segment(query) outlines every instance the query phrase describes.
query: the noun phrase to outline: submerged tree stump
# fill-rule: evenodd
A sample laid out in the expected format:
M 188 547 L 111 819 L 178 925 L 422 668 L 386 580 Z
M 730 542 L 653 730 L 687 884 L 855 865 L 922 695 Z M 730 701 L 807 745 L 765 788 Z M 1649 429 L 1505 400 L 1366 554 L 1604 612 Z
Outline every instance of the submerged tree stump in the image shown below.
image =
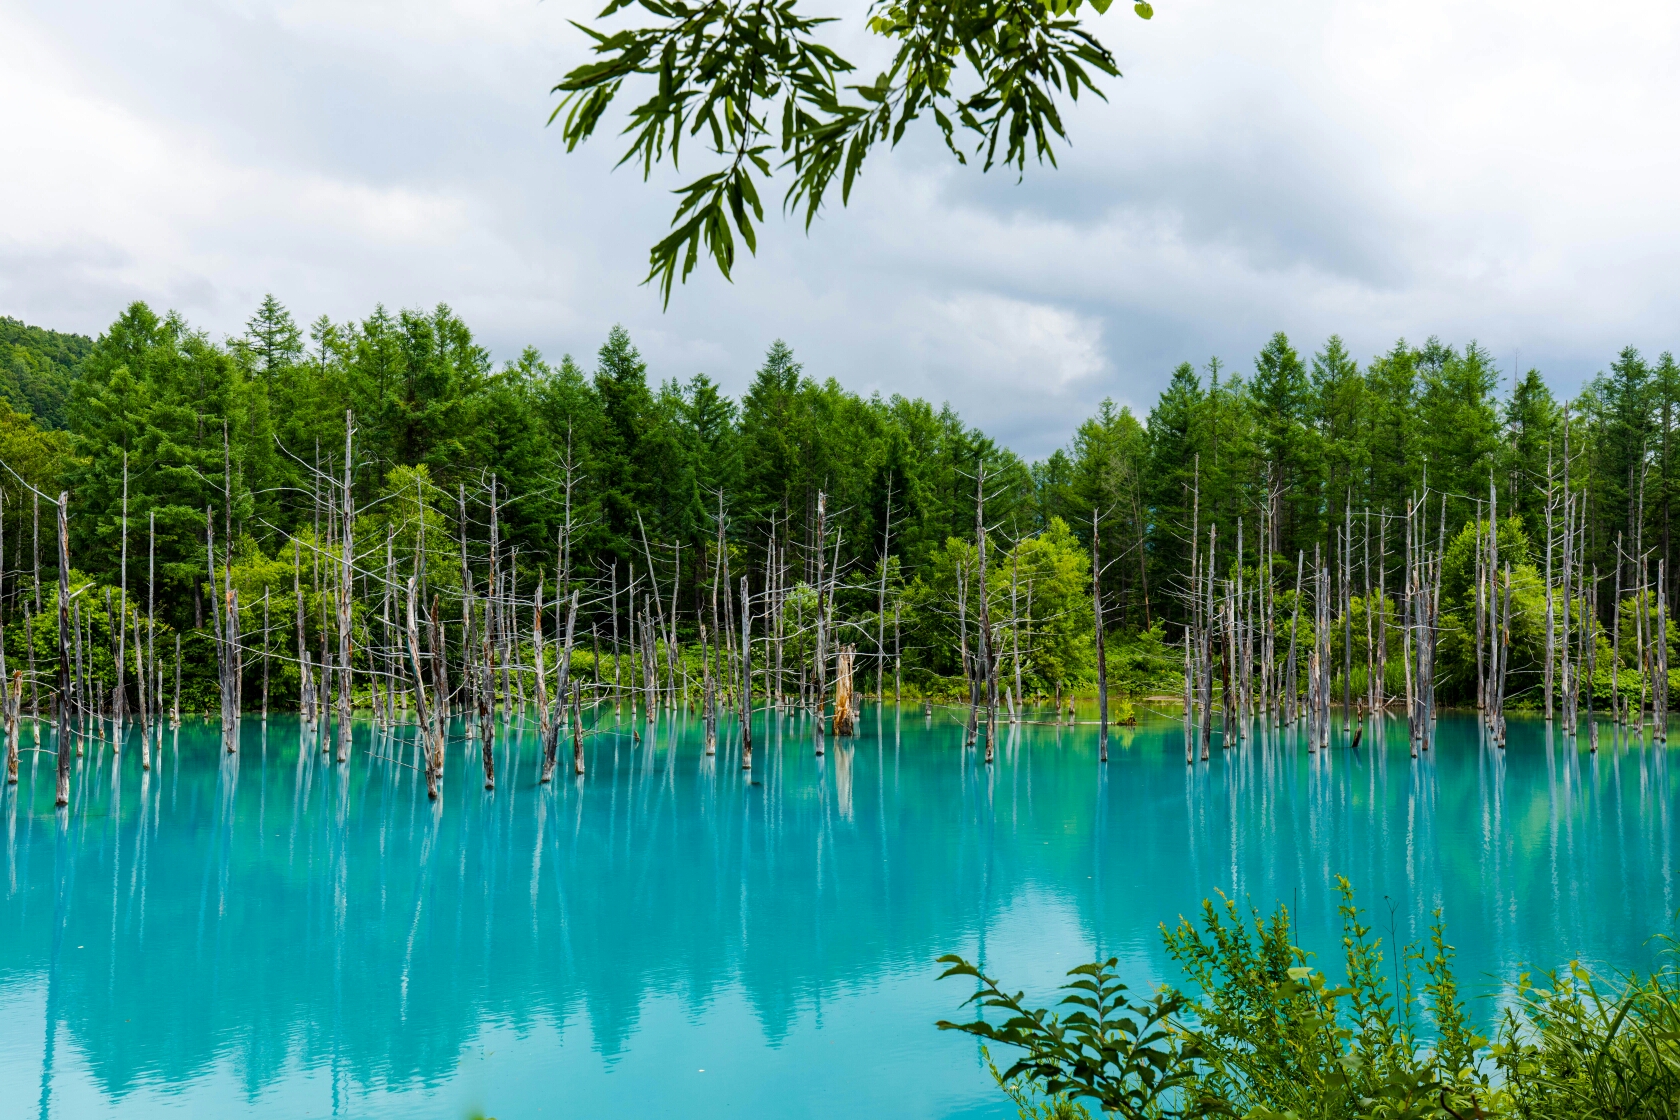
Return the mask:
M 581 687 L 579 682 L 573 682 L 572 719 L 574 757 L 574 770 L 576 775 L 581 776 L 585 773 L 585 768 L 581 722 Z
M 68 491 L 61 491 L 58 499 L 57 520 L 59 550 L 59 590 L 57 608 L 58 683 L 56 698 L 57 714 L 56 807 L 68 806 L 71 763 L 71 728 L 68 616 L 69 589 L 68 510 Z
M 481 687 L 476 690 L 477 718 L 484 774 L 485 790 L 495 789 L 494 751 L 495 727 L 490 711 L 489 687 Z M 546 774 L 542 780 L 548 780 Z
M 14 671 L 10 688 L 5 700 L 6 772 L 7 784 L 18 784 L 19 747 L 18 742 L 18 727 L 22 696 L 22 682 L 23 670 Z
M 836 667 L 836 686 L 834 708 L 834 732 L 837 737 L 848 737 L 855 734 L 857 712 L 855 695 L 853 687 L 853 670 L 855 655 L 855 646 L 844 646 L 838 653 Z

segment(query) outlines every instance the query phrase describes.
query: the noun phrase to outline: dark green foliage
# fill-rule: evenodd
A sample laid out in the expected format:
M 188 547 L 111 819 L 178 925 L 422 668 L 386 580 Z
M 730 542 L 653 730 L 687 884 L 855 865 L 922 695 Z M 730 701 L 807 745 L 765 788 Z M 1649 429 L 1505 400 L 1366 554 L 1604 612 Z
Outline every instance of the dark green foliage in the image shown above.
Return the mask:
M 891 643 L 894 607 L 906 682 L 936 693 L 961 691 L 956 573 L 974 562 L 976 475 L 985 470 L 993 621 L 1021 610 L 1021 681 L 1030 696 L 1091 687 L 1094 669 L 1089 588 L 1092 532 L 1097 534 L 1111 685 L 1122 698 L 1176 692 L 1192 544 L 1205 559 L 1209 529 L 1217 524 L 1219 573 L 1242 566 L 1247 589 L 1270 568 L 1286 629 L 1296 555 L 1329 557 L 1353 511 L 1355 675 L 1364 673 L 1365 548 L 1392 597 L 1398 589 L 1403 509 L 1428 483 L 1432 542 L 1444 490 L 1449 496 L 1438 686 L 1442 703 L 1463 702 L 1474 688 L 1473 522 L 1495 486 L 1501 513 L 1501 561 L 1513 565 L 1513 701 L 1535 704 L 1544 634 L 1546 494 L 1561 500 L 1567 430 L 1572 492 L 1586 505 L 1586 566 L 1601 571 L 1599 626 L 1612 620 L 1617 534 L 1675 579 L 1669 516 L 1680 478 L 1674 437 L 1680 370 L 1667 353 L 1651 364 L 1630 348 L 1566 408 L 1531 370 L 1505 394 L 1487 350 L 1400 342 L 1362 368 L 1336 336 L 1305 360 L 1284 334 L 1270 338 L 1245 379 L 1217 360 L 1178 367 L 1144 419 L 1106 399 L 1052 455 L 1030 465 L 944 407 L 899 396 L 865 398 L 807 374 L 789 345 L 774 340 L 738 403 L 702 372 L 681 378 L 650 370 L 627 331 L 613 327 L 589 364 L 527 350 L 498 366 L 451 309 L 374 311 L 360 322 L 315 321 L 305 334 L 279 300 L 266 296 L 240 337 L 218 344 L 180 318 L 133 304 L 93 343 L 4 322 L 6 332 L 69 370 L 63 434 L 12 410 L 0 415 L 0 458 L 47 494 L 40 545 L 43 584 L 56 582 L 52 497 L 70 490 L 73 568 L 107 585 L 121 583 L 123 469 L 128 466 L 128 586 L 137 598 L 153 590 L 165 625 L 192 631 L 207 617 L 206 509 L 214 507 L 219 550 L 231 543 L 244 573 L 274 561 L 294 535 L 328 534 L 327 493 L 342 481 L 346 413 L 355 415 L 353 482 L 359 549 L 379 550 L 393 488 L 421 487 L 437 527 L 431 547 L 457 539 L 463 502 L 469 536 L 483 551 L 494 492 L 499 534 L 524 589 L 537 577 L 609 584 L 615 565 L 620 587 L 679 558 L 677 622 L 684 641 L 697 637 L 696 593 L 710 590 L 721 514 L 733 573 L 763 588 L 773 542 L 792 587 L 815 580 L 816 495 L 826 494 L 830 563 L 836 537 L 843 577 L 834 595 L 841 636 L 868 664 Z M 36 533 L 28 490 L 3 475 L 7 616 L 34 593 Z M 245 609 L 264 588 L 290 594 L 289 569 L 245 587 Z M 604 622 L 605 588 L 584 600 L 584 623 Z M 156 587 L 144 579 L 151 517 L 156 516 Z M 1014 684 L 1014 632 L 1004 625 L 1005 683 Z M 556 555 L 570 492 L 571 556 Z M 1391 597 L 1389 669 L 1402 670 Z M 312 596 L 318 579 L 313 551 L 302 574 Z M 1337 666 L 1347 633 L 1339 623 L 1331 635 Z M 1623 561 L 1623 587 L 1639 579 L 1635 564 Z M 1635 665 L 1624 629 L 1624 670 Z
M 0 315 L 0 397 L 18 411 L 28 414 L 43 428 L 61 429 L 67 424 L 67 404 L 71 384 L 81 364 L 93 349 L 93 340 L 81 335 L 61 333 L 27 325 L 15 319 Z
M 1459 524 L 1473 512 L 1472 499 L 1487 492 L 1490 479 L 1498 480 L 1495 458 L 1502 442 L 1495 393 L 1500 377 L 1489 353 L 1472 342 L 1461 355 L 1431 339 L 1423 351 L 1421 389 L 1418 401 L 1418 425 L 1422 450 L 1427 459 L 1431 488 L 1455 496 L 1448 518 Z
M 199 585 L 207 575 L 204 554 L 206 508 L 215 506 L 219 535 L 231 511 L 234 525 L 243 527 L 252 514 L 252 491 L 267 484 L 272 458 L 260 392 L 248 382 L 234 357 L 172 315 L 161 320 L 142 304 L 135 304 L 97 341 L 73 389 L 70 410 L 73 455 L 63 480 L 71 495 L 71 554 L 76 567 L 111 585 L 119 582 L 125 456 L 129 481 L 128 521 L 131 582 L 137 577 L 133 562 L 144 558 L 149 516 L 157 518 L 158 599 L 171 606 L 170 623 L 182 627 L 194 625 L 201 613 Z M 225 476 L 231 472 L 233 491 L 225 494 Z
M 1331 526 L 1344 523 L 1346 510 L 1357 484 L 1368 476 L 1370 450 L 1367 429 L 1365 380 L 1339 337 L 1333 335 L 1313 358 L 1311 380 L 1319 448 L 1322 456 L 1321 476 L 1326 518 Z
M 247 336 L 233 341 L 233 349 L 252 366 L 254 372 L 270 385 L 289 367 L 298 362 L 303 357 L 303 334 L 285 307 L 271 293 L 266 295 L 258 310 L 247 323 Z
M 654 456 L 660 442 L 651 424 L 654 419 L 653 400 L 646 381 L 646 366 L 624 329 L 615 325 L 599 352 L 593 386 L 600 405 L 602 419 L 594 452 L 595 472 L 592 484 L 600 490 L 603 516 L 610 549 L 627 560 L 635 557 L 636 514 L 648 498 L 655 496 L 663 470 L 655 468 Z
M 1151 619 L 1147 590 L 1147 515 L 1142 480 L 1148 468 L 1150 444 L 1144 427 L 1129 410 L 1105 398 L 1094 416 L 1081 423 L 1067 452 L 1057 452 L 1040 472 L 1039 513 L 1046 520 L 1059 516 L 1071 526 L 1078 526 L 1087 541 L 1094 514 L 1098 517 L 1104 567 L 1109 573 L 1114 596 L 1105 604 L 1105 618 L 1124 629 L 1145 628 Z
M 1534 481 L 1546 479 L 1549 462 L 1554 473 L 1561 469 L 1562 450 L 1559 409 L 1538 371 L 1531 368 L 1514 386 L 1505 404 L 1503 422 L 1508 450 L 1499 482 L 1504 493 L 1514 496 L 1515 504 L 1504 511 L 1519 514 L 1529 535 L 1536 539 L 1544 540 L 1546 495 L 1544 485 L 1534 485 Z
M 1368 431 L 1371 494 L 1380 508 L 1399 509 L 1398 503 L 1418 485 L 1422 463 L 1416 413 L 1417 391 L 1417 353 L 1401 338 L 1387 353 L 1372 360 L 1366 371 L 1366 407 L 1369 424 Z
M 346 412 L 355 417 L 353 483 L 361 564 L 378 569 L 393 489 L 419 485 L 438 524 L 430 548 L 454 539 L 463 498 L 475 556 L 484 552 L 494 488 L 500 540 L 514 554 L 522 590 L 541 570 L 554 579 L 570 481 L 573 578 L 604 581 L 616 562 L 620 587 L 647 568 L 643 532 L 662 568 L 681 550 L 679 626 L 694 634 L 693 592 L 709 580 L 720 511 L 734 552 L 730 563 L 760 586 L 772 536 L 786 554 L 793 583 L 811 580 L 816 496 L 827 492 L 829 542 L 842 542 L 839 606 L 847 619 L 875 618 L 884 530 L 891 515 L 890 603 L 900 603 L 952 537 L 973 533 L 974 471 L 984 463 L 990 500 L 1009 543 L 1039 528 L 1027 466 L 945 409 L 898 397 L 867 399 L 807 377 L 785 343 L 772 344 L 752 389 L 738 407 L 705 374 L 655 384 L 627 331 L 612 329 L 588 373 L 568 356 L 553 365 L 531 349 L 499 368 L 447 306 L 427 313 L 378 309 L 361 322 L 312 324 L 306 343 L 285 307 L 268 297 L 240 337 L 220 346 L 175 317 L 135 303 L 91 346 L 72 390 L 68 449 L 19 418 L 0 434 L 7 462 L 48 494 L 70 489 L 73 568 L 112 587 L 122 583 L 124 465 L 129 479 L 127 579 L 132 601 L 143 601 L 151 516 L 156 515 L 156 598 L 164 625 L 191 630 L 209 621 L 206 515 L 213 506 L 218 555 L 231 543 L 247 623 L 263 592 L 290 597 L 289 539 L 328 533 L 328 498 L 342 480 Z M 33 594 L 35 536 L 27 492 L 8 476 L 3 481 L 8 607 Z M 42 583 L 50 588 L 57 575 L 51 502 L 43 513 Z M 928 620 L 902 618 L 908 664 L 929 653 L 917 644 Z M 307 549 L 301 568 L 306 597 L 318 597 L 319 563 Z M 846 639 L 871 648 L 880 628 L 855 623 Z M 289 702 L 296 674 L 274 677 L 275 703 Z M 288 606 L 274 639 L 295 657 Z M 325 615 L 306 611 L 308 641 L 317 641 Z M 414 543 L 398 526 L 399 562 L 409 564 Z M 584 619 L 605 622 L 605 585 Z M 1088 676 L 1076 649 L 1059 663 Z M 1081 547 L 1070 535 L 1058 548 L 1079 559 Z M 1039 601 L 1058 601 L 1047 585 Z
M 1167 647 L 1163 624 L 1157 620 L 1150 628 L 1137 631 L 1110 645 L 1106 654 L 1110 680 L 1120 696 L 1174 695 L 1180 690 L 1182 677 L 1182 650 Z
M 1192 486 L 1199 481 L 1198 418 L 1204 396 L 1194 368 L 1186 361 L 1175 368 L 1170 382 L 1146 420 L 1148 469 L 1142 497 L 1151 513 L 1152 531 L 1148 559 L 1155 571 L 1158 588 L 1163 577 L 1178 576 L 1188 571 L 1192 528 Z M 1182 617 L 1181 611 L 1173 610 L 1173 617 Z
M 1279 491 L 1279 549 L 1287 556 L 1303 541 L 1314 539 L 1319 510 L 1317 495 L 1318 465 L 1309 417 L 1310 397 L 1305 368 L 1284 334 L 1278 331 L 1258 356 L 1251 390 L 1258 457 L 1272 469 L 1270 485 Z

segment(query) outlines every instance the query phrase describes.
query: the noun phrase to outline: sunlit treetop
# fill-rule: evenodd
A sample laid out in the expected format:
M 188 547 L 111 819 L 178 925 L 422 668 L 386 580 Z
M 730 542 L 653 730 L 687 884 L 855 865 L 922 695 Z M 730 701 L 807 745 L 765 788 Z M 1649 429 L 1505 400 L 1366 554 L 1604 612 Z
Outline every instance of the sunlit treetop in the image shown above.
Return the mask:
M 652 248 L 647 282 L 657 281 L 667 305 L 675 279 L 686 280 L 704 250 L 727 279 L 735 262 L 735 235 L 754 253 L 763 212 L 758 181 L 786 175 L 783 208 L 813 222 L 838 177 L 843 206 L 870 150 L 881 142 L 895 147 L 912 123 L 929 116 L 958 162 L 1013 166 L 1021 174 L 1029 156 L 1055 164 L 1054 140 L 1067 141 L 1060 104 L 1086 90 L 1101 98 L 1094 75 L 1119 76 L 1113 56 L 1080 19 L 1087 0 L 908 0 L 872 4 L 867 14 L 868 29 L 897 43 L 891 66 L 871 80 L 856 80 L 855 67 L 821 39 L 833 18 L 806 16 L 794 0 L 614 0 L 590 24 L 574 23 L 592 39 L 592 60 L 568 73 L 552 90 L 561 96 L 549 122 L 560 121 L 568 152 L 592 136 L 621 92 L 640 100 L 631 107 L 622 133 L 631 140 L 619 163 L 640 165 L 645 181 L 659 163 L 679 167 L 681 155 L 698 147 L 708 170 L 680 188 L 670 233 Z M 606 24 L 626 9 L 636 9 L 637 25 L 610 30 Z M 1145 20 L 1154 14 L 1149 2 L 1137 2 L 1133 11 Z M 1113 0 L 1088 0 L 1099 15 Z

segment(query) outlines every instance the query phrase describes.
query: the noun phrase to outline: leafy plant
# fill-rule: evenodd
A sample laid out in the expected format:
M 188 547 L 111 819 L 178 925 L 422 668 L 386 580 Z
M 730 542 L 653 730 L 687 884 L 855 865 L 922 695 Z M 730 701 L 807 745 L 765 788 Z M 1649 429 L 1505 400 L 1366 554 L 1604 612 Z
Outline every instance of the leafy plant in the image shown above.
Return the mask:
M 1006 1013 L 1003 1023 L 938 1024 L 1021 1050 L 1023 1055 L 1001 1075 L 987 1063 L 1025 1117 L 1056 1116 L 1045 1109 L 1093 1098 L 1105 1111 L 1128 1117 L 1241 1117 L 1251 1120 L 1465 1120 L 1473 1117 L 1578 1115 L 1540 1111 L 1514 1112 L 1516 1099 L 1488 1073 L 1496 1052 L 1511 1055 L 1509 1069 L 1530 1075 L 1548 1060 L 1533 1045 L 1514 1042 L 1493 1053 L 1470 1026 L 1453 973 L 1452 953 L 1437 913 L 1428 948 L 1410 947 L 1394 958 L 1365 922 L 1346 880 L 1338 880 L 1346 979 L 1334 986 L 1293 941 L 1287 908 L 1244 916 L 1232 901 L 1205 902 L 1199 927 L 1186 920 L 1163 932 L 1169 954 L 1181 965 L 1196 995 L 1163 987 L 1148 1001 L 1133 1000 L 1116 974 L 1114 959 L 1073 969 L 1063 1004 L 1078 1008 L 1065 1016 L 1027 1007 L 959 957 L 947 956 L 945 976 L 973 976 L 981 986 L 968 1002 Z M 1587 1001 L 1559 1004 L 1553 1014 L 1586 1015 Z M 1422 996 L 1413 989 L 1413 965 L 1423 968 Z
M 1669 1120 L 1680 1115 L 1680 978 L 1674 966 L 1672 945 L 1668 965 L 1648 977 L 1625 977 L 1618 991 L 1610 989 L 1576 960 L 1565 971 L 1543 973 L 1544 986 L 1536 986 L 1526 972 L 1518 981 L 1519 1008 L 1507 1010 L 1494 1056 L 1510 1088 L 1517 1117 L 1567 1116 L 1603 1120 Z
M 1010 1078 L 998 1069 L 987 1048 L 982 1044 L 981 1054 L 993 1079 L 1017 1107 L 1019 1120 L 1090 1120 L 1090 1112 L 1067 1094 L 1047 1096 L 1034 1090 L 1031 1084 L 1021 1075 Z
M 1493 1093 L 1476 1059 L 1485 1041 L 1470 1030 L 1451 967 L 1452 954 L 1437 912 L 1428 953 L 1411 947 L 1392 960 L 1364 920 L 1348 881 L 1338 877 L 1345 979 L 1336 986 L 1310 964 L 1311 956 L 1292 942 L 1289 912 L 1280 905 L 1268 919 L 1253 911 L 1251 925 L 1228 898 L 1220 908 L 1204 901 L 1201 933 L 1187 919 L 1164 934 L 1168 951 L 1202 994 L 1188 1003 L 1184 1028 L 1197 1039 L 1207 1067 L 1194 1088 L 1206 1103 L 1258 1119 L 1277 1117 L 1446 1117 L 1458 1109 L 1475 1109 Z M 1410 1011 L 1415 1004 L 1411 965 L 1421 963 L 1427 979 L 1424 990 L 1429 1042 L 1424 1041 Z
M 1179 1088 L 1194 1079 L 1195 1042 L 1171 1026 L 1172 1017 L 1184 1009 L 1184 998 L 1164 990 L 1148 1001 L 1133 1002 L 1116 974 L 1117 958 L 1072 968 L 1061 1005 L 1076 1008 L 1063 1016 L 1022 1005 L 1023 993 L 1008 994 L 958 955 L 938 958 L 949 966 L 941 977 L 972 976 L 981 987 L 967 1002 L 1008 1015 L 1003 1024 L 994 1026 L 983 1019 L 963 1024 L 940 1020 L 939 1030 L 958 1030 L 994 1043 L 1016 1047 L 1025 1052 L 1002 1074 L 1002 1082 L 1024 1082 L 1051 1098 L 1094 1098 L 1105 1112 L 1131 1118 L 1172 1116 L 1169 1106 Z

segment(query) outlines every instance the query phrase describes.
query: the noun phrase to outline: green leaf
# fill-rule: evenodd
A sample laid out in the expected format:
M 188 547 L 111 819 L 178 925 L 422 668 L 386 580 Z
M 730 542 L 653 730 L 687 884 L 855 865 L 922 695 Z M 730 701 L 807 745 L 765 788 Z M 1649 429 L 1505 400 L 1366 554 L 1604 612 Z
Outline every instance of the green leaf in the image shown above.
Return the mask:
M 1134 10 L 1139 17 L 1146 20 L 1151 19 L 1154 13 L 1151 4 L 1144 0 L 1139 0 L 1134 5 Z

